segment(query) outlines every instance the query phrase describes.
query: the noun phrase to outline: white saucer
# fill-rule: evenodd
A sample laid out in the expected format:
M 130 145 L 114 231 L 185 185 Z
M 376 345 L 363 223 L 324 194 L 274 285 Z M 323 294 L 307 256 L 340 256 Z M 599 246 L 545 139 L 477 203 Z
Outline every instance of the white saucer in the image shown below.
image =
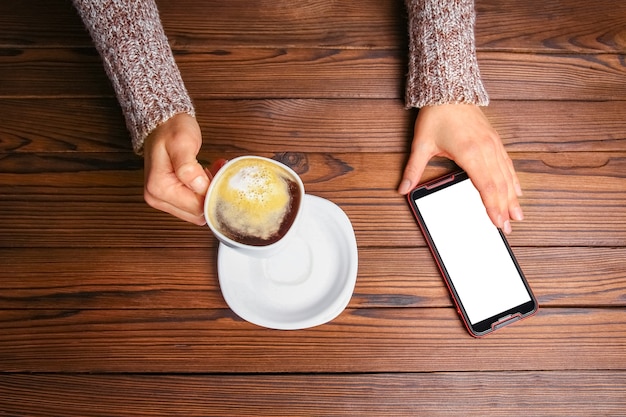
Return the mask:
M 220 243 L 218 255 L 218 275 L 222 293 L 231 310 L 247 321 L 263 327 L 286 330 L 301 329 L 320 325 L 334 319 L 344 310 L 351 298 L 356 281 L 358 262 L 356 239 L 351 223 L 346 214 L 337 205 L 320 197 L 305 195 L 301 222 L 295 236 L 281 252 L 267 259 L 246 256 Z

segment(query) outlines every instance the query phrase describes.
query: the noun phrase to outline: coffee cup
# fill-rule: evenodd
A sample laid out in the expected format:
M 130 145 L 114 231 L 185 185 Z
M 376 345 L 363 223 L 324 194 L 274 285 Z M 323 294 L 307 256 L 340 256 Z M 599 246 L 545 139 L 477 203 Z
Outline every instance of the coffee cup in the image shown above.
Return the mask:
M 259 156 L 243 156 L 231 160 L 222 166 L 212 179 L 205 198 L 204 207 L 204 215 L 210 229 L 220 242 L 247 255 L 258 257 L 269 257 L 279 252 L 297 230 L 302 211 L 304 196 L 304 186 L 301 179 L 292 169 L 277 161 Z

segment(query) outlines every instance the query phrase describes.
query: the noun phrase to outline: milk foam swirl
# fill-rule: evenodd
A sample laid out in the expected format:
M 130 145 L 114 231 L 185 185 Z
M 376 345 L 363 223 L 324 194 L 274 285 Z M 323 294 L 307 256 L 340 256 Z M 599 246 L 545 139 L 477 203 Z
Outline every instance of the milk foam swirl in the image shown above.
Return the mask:
M 214 184 L 216 195 L 209 213 L 214 223 L 220 224 L 227 234 L 235 235 L 243 237 L 253 237 L 263 240 L 267 240 L 278 233 L 285 217 L 290 209 L 291 201 L 288 176 L 277 167 L 270 163 L 260 160 L 243 160 L 233 163 L 219 179 L 219 183 Z

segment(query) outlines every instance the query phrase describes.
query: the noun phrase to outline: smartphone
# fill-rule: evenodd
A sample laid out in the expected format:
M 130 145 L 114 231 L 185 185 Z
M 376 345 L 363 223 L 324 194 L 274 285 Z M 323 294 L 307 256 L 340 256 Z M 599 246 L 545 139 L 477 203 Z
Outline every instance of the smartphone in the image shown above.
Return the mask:
M 502 231 L 491 222 L 479 193 L 465 172 L 461 171 L 442 177 L 419 186 L 408 194 L 409 204 L 422 231 L 464 323 L 470 334 L 475 337 L 484 336 L 500 328 L 532 315 L 538 310 L 538 304 L 524 275 Z

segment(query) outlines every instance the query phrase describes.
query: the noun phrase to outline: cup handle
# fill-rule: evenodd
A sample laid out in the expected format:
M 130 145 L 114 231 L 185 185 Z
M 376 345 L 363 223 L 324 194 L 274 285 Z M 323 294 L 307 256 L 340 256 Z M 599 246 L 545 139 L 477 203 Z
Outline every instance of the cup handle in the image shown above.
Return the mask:
M 220 158 L 213 162 L 211 168 L 205 167 L 205 171 L 210 179 L 211 181 L 216 174 L 216 173 L 229 161 L 223 158 Z

